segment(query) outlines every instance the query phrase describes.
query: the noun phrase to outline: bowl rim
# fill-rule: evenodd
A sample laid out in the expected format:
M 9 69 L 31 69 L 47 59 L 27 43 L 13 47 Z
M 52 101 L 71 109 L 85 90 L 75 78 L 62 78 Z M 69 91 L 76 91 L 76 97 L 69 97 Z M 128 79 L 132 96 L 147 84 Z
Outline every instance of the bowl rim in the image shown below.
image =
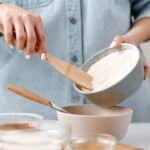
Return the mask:
M 80 89 L 77 84 L 74 83 L 74 87 L 76 91 L 82 94 L 88 95 L 92 94 L 96 94 L 100 92 L 104 92 L 111 89 L 119 84 L 123 81 L 131 74 L 132 74 L 132 73 L 135 69 L 139 63 L 140 61 L 141 56 L 140 55 L 140 51 L 137 46 L 136 46 L 132 44 L 126 43 L 122 43 L 121 46 L 125 46 L 123 47 L 127 46 L 131 48 L 132 49 L 136 50 L 138 55 L 137 61 L 134 66 L 127 75 L 126 75 L 117 82 L 106 88 L 101 90 L 93 91 L 86 91 L 80 90 Z M 103 54 L 104 56 L 101 57 L 104 57 L 105 52 L 111 51 L 113 48 L 108 47 L 106 48 L 105 48 L 101 50 L 94 55 L 89 58 L 81 67 L 81 69 L 84 69 L 82 70 L 86 71 L 88 70 L 83 68 L 86 66 L 87 62 L 88 63 L 94 58 L 98 55 L 100 56 L 101 54 L 102 56 Z
M 0 113 L 0 117 L 3 116 L 7 116 L 5 117 L 9 116 L 7 117 L 11 116 L 9 117 L 21 116 L 24 117 L 22 116 L 28 117 L 32 117 L 36 119 L 43 120 L 44 120 L 44 117 L 41 115 L 33 113 L 29 113 L 15 112 L 8 112 L 6 113 Z
M 125 109 L 125 112 L 123 112 L 119 114 L 111 115 L 113 116 L 107 115 L 91 115 L 81 114 L 69 113 L 56 111 L 58 115 L 57 116 L 60 114 L 62 114 L 66 116 L 71 117 L 78 118 L 76 117 L 81 118 L 115 118 L 125 116 L 132 116 L 133 112 L 133 109 L 128 107 L 120 106 L 112 106 L 112 107 L 116 108 L 114 107 L 118 108 Z M 83 105 L 71 105 L 62 107 L 62 108 L 71 107 L 84 107 L 84 105 L 89 106 L 87 105 L 91 106 L 89 105 L 96 105 L 94 104 L 85 104 Z M 107 108 L 105 109 L 110 109 L 108 108 Z

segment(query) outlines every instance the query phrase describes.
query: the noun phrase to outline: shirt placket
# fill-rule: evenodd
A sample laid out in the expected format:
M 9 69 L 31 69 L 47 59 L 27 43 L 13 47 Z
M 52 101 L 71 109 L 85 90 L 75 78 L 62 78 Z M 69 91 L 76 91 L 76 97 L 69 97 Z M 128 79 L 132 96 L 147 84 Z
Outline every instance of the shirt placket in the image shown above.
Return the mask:
M 81 65 L 83 61 L 82 50 L 82 33 L 81 10 L 81 1 L 79 0 L 66 0 L 67 18 L 67 46 L 69 55 L 69 59 L 70 63 L 75 64 L 73 65 L 79 66 Z M 70 84 L 69 92 L 69 96 L 71 100 L 71 102 L 76 103 L 83 103 L 83 96 L 82 96 L 74 90 L 73 86 L 71 85 Z

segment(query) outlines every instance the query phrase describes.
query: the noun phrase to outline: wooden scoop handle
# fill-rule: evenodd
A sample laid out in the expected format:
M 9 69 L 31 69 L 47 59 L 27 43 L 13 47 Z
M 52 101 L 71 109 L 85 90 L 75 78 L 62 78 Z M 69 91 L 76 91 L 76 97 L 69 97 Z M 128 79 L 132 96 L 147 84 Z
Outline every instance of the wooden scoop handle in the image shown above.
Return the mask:
M 25 89 L 21 87 L 15 86 L 17 85 L 9 84 L 8 86 L 8 90 L 9 90 L 17 94 L 26 98 L 30 100 L 38 103 L 43 105 L 47 105 L 46 106 L 51 104 L 50 101 L 40 96 Z

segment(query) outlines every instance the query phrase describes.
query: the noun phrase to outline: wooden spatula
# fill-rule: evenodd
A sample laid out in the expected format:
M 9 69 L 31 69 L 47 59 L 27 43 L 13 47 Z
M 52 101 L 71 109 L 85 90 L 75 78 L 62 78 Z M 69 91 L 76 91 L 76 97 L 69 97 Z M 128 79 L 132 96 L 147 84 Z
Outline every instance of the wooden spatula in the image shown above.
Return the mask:
M 92 88 L 92 77 L 87 73 L 73 65 L 66 62 L 53 56 L 48 54 L 47 62 L 55 68 L 55 69 L 66 77 L 74 82 L 79 85 L 87 89 L 91 90 Z M 3 27 L 0 23 L 0 32 L 3 33 Z
M 66 77 L 74 82 L 79 85 L 87 89 L 92 90 L 92 77 L 87 73 L 73 65 L 66 62 L 55 57 L 51 55 L 48 55 L 47 62 L 55 68 L 55 69 Z

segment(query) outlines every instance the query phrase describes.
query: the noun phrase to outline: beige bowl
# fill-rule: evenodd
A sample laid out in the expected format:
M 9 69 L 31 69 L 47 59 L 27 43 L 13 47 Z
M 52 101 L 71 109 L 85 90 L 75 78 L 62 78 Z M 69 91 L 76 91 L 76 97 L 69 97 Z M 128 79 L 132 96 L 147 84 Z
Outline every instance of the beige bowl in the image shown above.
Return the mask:
M 123 138 L 125 135 L 128 129 L 128 127 L 132 117 L 132 109 L 123 107 L 117 106 L 110 108 L 103 108 L 99 106 L 97 106 L 93 104 L 85 104 L 87 105 L 68 106 L 64 107 L 69 113 L 57 112 L 57 116 L 59 121 L 69 125 L 72 127 L 72 136 L 73 138 L 82 137 L 91 137 L 96 135 L 100 133 L 105 133 L 110 134 L 114 136 L 119 140 Z

